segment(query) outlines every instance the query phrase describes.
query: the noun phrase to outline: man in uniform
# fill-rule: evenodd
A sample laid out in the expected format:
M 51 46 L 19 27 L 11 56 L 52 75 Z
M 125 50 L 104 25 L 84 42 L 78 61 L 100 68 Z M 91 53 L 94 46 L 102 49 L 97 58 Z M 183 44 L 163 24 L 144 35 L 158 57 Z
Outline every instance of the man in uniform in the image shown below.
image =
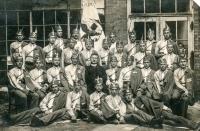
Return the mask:
M 137 48 L 136 37 L 136 33 L 134 29 L 133 30 L 129 32 L 129 35 L 130 43 L 124 46 L 124 50 L 127 54 L 129 56 L 134 56 L 136 54 Z
M 8 72 L 8 77 L 10 82 L 9 87 L 8 85 L 9 90 L 15 94 L 16 98 L 16 99 L 19 103 L 21 111 L 27 110 L 27 97 L 29 96 L 33 97 L 32 98 L 30 103 L 31 107 L 36 107 L 38 106 L 38 102 L 39 96 L 35 93 L 31 92 L 29 88 L 26 86 L 24 78 L 24 70 L 22 68 L 23 58 L 21 56 L 17 56 L 15 60 L 14 62 L 15 62 L 16 67 L 15 67 Z
M 159 41 L 156 45 L 155 50 L 155 56 L 159 58 L 162 57 L 168 53 L 167 50 L 167 46 L 168 44 L 172 44 L 173 45 L 174 53 L 174 54 L 179 55 L 180 55 L 180 51 L 178 45 L 172 40 L 171 39 L 171 31 L 168 25 L 166 24 L 164 25 L 166 25 L 164 29 L 163 28 L 164 40 Z
M 168 69 L 170 69 L 173 73 L 174 71 L 175 70 L 178 68 L 179 59 L 179 56 L 173 53 L 173 49 L 174 51 L 173 46 L 172 44 L 168 44 L 167 47 L 168 54 L 164 55 L 163 58 L 165 58 L 167 61 Z
M 117 51 L 116 46 L 116 35 L 114 30 L 114 26 L 109 35 L 109 36 L 111 44 L 110 45 L 110 52 L 113 54 Z
M 187 59 L 185 58 L 180 58 L 180 62 L 179 63 L 180 67 L 174 71 L 174 78 L 176 86 L 176 87 L 173 92 L 172 97 L 173 104 L 172 109 L 173 113 L 184 117 L 188 117 L 187 116 L 188 105 L 193 105 L 194 103 L 196 88 L 196 78 L 193 70 L 192 70 L 187 67 Z
M 101 105 L 106 95 L 106 94 L 102 92 L 103 84 L 102 86 L 103 80 L 102 78 L 99 78 L 95 80 L 95 85 L 96 91 L 91 94 L 90 96 L 90 100 L 89 109 L 90 113 L 89 115 L 88 122 L 95 121 L 93 122 L 101 123 L 105 123 L 103 124 L 107 123 L 107 121 L 103 115 L 102 108 L 102 106 Z
M 56 35 L 56 34 L 53 29 L 52 32 L 49 33 L 49 39 L 48 37 L 49 43 L 46 47 L 43 48 L 44 54 L 45 52 L 46 67 L 47 70 L 53 66 L 53 61 L 52 63 L 53 55 L 56 53 L 58 53 L 60 57 L 61 55 L 62 50 L 58 47 L 55 45 Z
M 79 79 L 81 83 L 81 89 L 85 91 L 86 91 L 85 75 L 85 68 L 83 66 L 79 65 L 78 64 L 78 54 L 74 53 L 73 53 L 71 57 L 72 64 L 71 64 L 66 67 L 65 68 L 65 72 L 68 84 L 71 91 L 73 90 L 74 86 L 74 81 L 77 81 Z
M 34 108 L 11 116 L 9 116 L 5 110 L 4 114 L 2 116 L 4 120 L 8 122 L 8 125 L 21 124 L 29 124 L 32 126 L 44 126 L 57 119 L 61 116 L 60 112 L 57 112 L 58 110 L 63 108 L 65 107 L 66 99 L 66 94 L 59 91 L 58 85 L 57 84 L 59 83 L 53 83 L 51 87 L 51 89 L 52 91 L 48 93 L 40 103 L 39 107 Z
M 80 40 L 80 34 L 78 28 L 78 22 L 76 26 L 77 27 L 73 30 L 72 34 L 72 38 L 76 41 L 75 47 L 74 45 L 74 49 L 78 51 L 78 52 L 82 51 L 83 47 L 82 42 Z M 84 47 L 84 49 L 85 49 L 85 48 Z
M 80 52 L 79 57 L 79 61 L 81 65 L 85 67 L 85 66 L 89 66 L 91 63 L 91 59 L 90 61 L 91 54 L 95 53 L 97 54 L 99 53 L 97 53 L 98 52 L 93 49 L 92 48 L 92 40 L 90 39 L 85 39 L 85 43 L 86 49 Z M 98 61 L 99 65 L 101 65 L 101 59 L 99 59 L 100 58 L 98 54 L 98 57 L 99 60 Z
M 151 65 L 150 68 L 153 70 L 157 71 L 158 69 L 157 61 L 156 60 L 154 55 L 150 53 L 146 53 L 146 44 L 142 41 L 144 40 L 141 40 L 140 47 L 140 51 L 135 54 L 134 59 L 135 59 L 134 62 L 135 62 L 134 65 L 137 65 L 135 66 L 141 69 L 144 67 L 143 60 L 143 59 L 145 56 L 149 56 L 150 57 L 150 61 Z
M 117 68 L 117 64 L 118 62 L 116 57 L 115 56 L 111 56 L 113 57 L 110 57 L 110 69 L 108 69 L 106 70 L 107 78 L 106 85 L 109 87 L 111 83 L 113 83 L 114 81 L 114 83 L 118 81 L 121 69 L 122 68 Z
M 28 43 L 23 41 L 24 37 L 24 34 L 23 29 L 19 29 L 16 34 L 16 36 L 17 40 L 15 42 L 11 43 L 10 48 L 10 54 L 12 62 L 14 62 L 14 59 L 18 56 L 22 56 L 22 48 L 28 44 Z
M 67 43 L 67 39 L 62 38 L 63 32 L 61 26 L 59 24 L 58 22 L 58 24 L 55 28 L 57 36 L 55 43 L 55 45 L 61 49 L 62 51 L 63 49 L 68 47 Z
M 154 30 L 153 31 L 150 27 L 149 30 L 147 32 L 147 36 L 148 40 L 146 42 L 146 47 L 147 45 L 146 49 L 146 53 L 150 53 L 154 55 L 155 55 L 155 48 L 157 43 L 154 39 L 155 35 Z
M 97 53 L 92 53 L 91 58 L 90 56 L 91 62 L 91 64 L 90 65 L 85 67 L 85 77 L 87 88 L 87 90 L 88 94 L 92 94 L 95 90 L 95 79 L 98 78 L 98 77 L 103 79 L 103 92 L 107 92 L 107 90 L 105 86 L 107 78 L 106 72 L 104 68 L 98 64 L 99 62 L 99 57 Z
M 38 58 L 42 60 L 43 68 L 44 69 L 46 69 L 45 55 L 41 47 L 40 47 L 36 45 L 37 35 L 37 30 L 34 31 L 36 32 L 31 32 L 29 36 L 30 43 L 22 49 L 23 64 L 22 68 L 27 70 L 28 71 L 29 71 L 35 68 L 34 59 L 38 57 Z
M 170 107 L 170 102 L 173 91 L 174 85 L 175 85 L 174 80 L 174 76 L 172 71 L 171 73 L 171 71 L 167 69 L 167 60 L 163 58 L 161 58 L 158 60 L 159 66 L 159 70 L 155 72 L 154 76 L 157 87 L 157 91 L 158 89 L 159 94 L 161 94 L 162 101 L 163 101 L 166 106 Z
M 64 49 L 63 48 L 61 59 L 61 67 L 64 68 L 72 63 L 71 58 L 71 57 L 74 52 L 78 52 L 79 51 L 75 50 L 74 46 L 76 45 L 76 41 L 72 38 L 70 38 L 69 42 L 68 40 L 69 44 L 69 47 Z
M 60 58 L 58 53 L 56 53 L 55 55 L 54 53 L 53 60 L 53 67 L 51 67 L 51 68 L 47 70 L 47 78 L 49 83 L 54 83 L 55 81 L 59 83 L 59 90 L 63 91 L 64 92 L 69 92 L 70 90 L 69 91 L 69 86 L 67 81 L 65 77 L 66 77 L 66 75 L 64 71 L 64 68 L 61 68 L 60 65 Z

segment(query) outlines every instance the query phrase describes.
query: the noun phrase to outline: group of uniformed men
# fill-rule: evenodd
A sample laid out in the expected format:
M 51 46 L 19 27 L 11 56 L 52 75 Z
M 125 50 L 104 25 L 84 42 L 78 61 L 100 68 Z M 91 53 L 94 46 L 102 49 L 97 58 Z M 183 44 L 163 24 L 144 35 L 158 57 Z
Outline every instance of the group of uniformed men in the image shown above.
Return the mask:
M 12 43 L 10 46 L 11 59 L 15 67 L 8 72 L 8 77 L 10 81 L 9 90 L 13 93 L 20 104 L 21 112 L 11 116 L 5 111 L 2 117 L 10 125 L 22 123 L 30 123 L 31 126 L 43 126 L 55 121 L 68 119 L 72 122 L 77 122 L 77 117 L 88 122 L 122 124 L 126 123 L 147 124 L 155 128 L 162 128 L 162 123 L 181 124 L 192 129 L 198 129 L 200 124 L 187 119 L 187 113 L 188 105 L 193 105 L 195 101 L 196 84 L 194 72 L 187 67 L 187 58 L 182 56 L 178 46 L 171 38 L 171 34 L 169 26 L 167 24 L 163 30 L 164 40 L 156 42 L 154 39 L 155 36 L 154 31 L 149 28 L 147 35 L 148 40 L 145 43 L 142 39 L 138 44 L 136 41 L 136 32 L 133 30 L 129 32 L 130 43 L 124 46 L 123 42 L 116 40 L 116 33 L 112 29 L 108 37 L 104 39 L 102 44 L 102 48 L 99 52 L 93 49 L 93 42 L 90 38 L 80 39 L 79 31 L 77 27 L 73 31 L 71 38 L 67 40 L 62 38 L 62 28 L 58 24 L 49 34 L 49 44 L 42 49 L 41 47 L 36 45 L 37 35 L 37 31 L 29 33 L 30 44 L 23 41 L 24 36 L 22 28 L 16 34 L 17 41 Z

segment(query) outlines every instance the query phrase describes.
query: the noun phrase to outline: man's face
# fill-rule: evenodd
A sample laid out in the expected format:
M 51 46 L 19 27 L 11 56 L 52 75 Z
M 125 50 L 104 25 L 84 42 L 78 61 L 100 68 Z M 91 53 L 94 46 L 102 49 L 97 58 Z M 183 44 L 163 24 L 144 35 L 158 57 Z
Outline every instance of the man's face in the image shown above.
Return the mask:
M 169 45 L 171 46 L 167 46 L 168 53 L 171 54 L 173 51 L 173 46 Z
M 109 47 L 108 42 L 104 42 L 103 44 L 103 48 L 106 50 L 108 50 Z
M 123 51 L 123 47 L 120 43 L 116 48 L 118 53 L 122 53 Z
M 145 52 L 146 48 L 146 45 L 144 44 L 140 44 L 140 50 L 141 52 Z
M 165 71 L 166 70 L 168 65 L 165 63 L 161 63 L 159 64 L 160 68 L 161 71 Z
M 98 62 L 98 56 L 96 55 L 92 55 L 90 59 L 91 59 L 91 63 L 93 64 L 97 64 Z
M 52 44 L 54 44 L 56 39 L 56 37 L 54 36 L 50 36 L 49 38 L 49 42 Z
M 183 47 L 183 46 L 184 45 L 180 44 L 178 45 L 181 50 Z
M 73 65 L 76 65 L 78 62 L 78 57 L 74 57 L 74 55 L 71 59 Z
M 110 35 L 110 39 L 111 43 L 115 43 L 116 38 L 115 35 Z
M 76 83 L 75 88 L 74 87 L 75 92 L 79 92 L 81 88 L 81 85 L 78 83 Z
M 71 49 L 74 49 L 75 43 L 74 41 L 70 41 L 69 46 Z
M 74 30 L 72 36 L 73 38 L 77 40 L 79 37 L 79 32 Z
M 182 69 L 186 68 L 187 64 L 187 61 L 183 59 L 181 59 L 180 62 L 180 64 L 179 64 L 181 68 L 184 68 Z
M 151 42 L 153 40 L 155 35 L 151 33 L 150 32 L 147 36 L 147 37 Z
M 43 65 L 41 61 L 39 60 L 38 59 L 35 63 L 35 65 L 37 69 L 41 69 Z
M 59 66 L 60 64 L 60 59 L 58 58 L 54 58 L 53 61 L 54 66 Z
M 63 31 L 60 29 L 58 29 L 57 31 L 57 35 L 60 39 L 62 37 Z
M 90 42 L 86 42 L 85 45 L 87 50 L 90 50 L 92 47 L 92 43 Z
M 97 92 L 100 92 L 102 90 L 103 86 L 101 85 L 96 85 L 95 87 Z
M 130 93 L 126 93 L 125 98 L 125 99 L 127 102 L 131 102 L 132 100 L 132 94 Z
M 151 63 L 150 62 L 146 60 L 146 61 L 143 62 L 144 66 L 144 68 L 148 69 L 149 68 Z
M 24 36 L 23 34 L 18 34 L 16 37 L 19 42 L 21 42 L 23 40 Z
M 118 93 L 118 89 L 115 87 L 114 87 L 110 89 L 110 92 L 112 96 L 116 96 Z
M 136 39 L 136 36 L 132 34 L 130 35 L 129 36 L 131 43 L 134 43 Z
M 37 37 L 35 36 L 30 36 L 29 39 L 31 44 L 35 44 L 35 43 L 37 39 Z
M 53 85 L 51 88 L 53 94 L 56 94 L 59 90 L 58 85 Z
M 114 58 L 111 62 L 111 67 L 114 68 L 117 66 L 117 60 L 115 59 Z
M 19 68 L 23 67 L 22 66 L 23 61 L 20 59 L 18 60 L 16 60 L 16 66 Z
M 163 33 L 165 39 L 168 40 L 171 36 L 171 35 L 170 31 L 164 31 L 164 35 Z
M 133 62 L 131 58 L 128 58 L 127 61 L 127 66 L 129 66 L 133 65 Z

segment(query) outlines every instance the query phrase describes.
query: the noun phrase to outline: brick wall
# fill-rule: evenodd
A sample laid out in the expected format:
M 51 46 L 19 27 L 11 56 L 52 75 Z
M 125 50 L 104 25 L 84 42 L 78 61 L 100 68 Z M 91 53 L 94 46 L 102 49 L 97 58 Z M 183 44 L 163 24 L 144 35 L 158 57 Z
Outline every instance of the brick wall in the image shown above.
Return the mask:
M 193 25 L 194 29 L 194 70 L 196 74 L 197 78 L 197 86 L 200 87 L 200 7 L 194 2 L 193 8 L 194 10 L 194 27 Z M 198 89 L 199 90 L 200 92 L 200 89 Z
M 125 43 L 123 44 L 127 44 L 127 4 L 126 0 L 105 0 L 106 2 L 105 7 L 106 5 L 105 12 L 105 23 L 106 21 L 105 28 L 106 36 L 108 36 L 113 25 L 116 32 L 117 38 L 122 40 Z

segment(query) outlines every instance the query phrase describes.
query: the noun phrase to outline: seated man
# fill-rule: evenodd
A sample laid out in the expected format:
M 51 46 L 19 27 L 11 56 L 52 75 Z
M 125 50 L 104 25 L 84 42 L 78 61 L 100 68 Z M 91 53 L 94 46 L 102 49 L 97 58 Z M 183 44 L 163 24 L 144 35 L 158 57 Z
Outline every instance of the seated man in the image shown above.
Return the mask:
M 105 97 L 105 101 L 109 108 L 107 108 L 103 110 L 103 114 L 106 118 L 109 123 L 116 124 L 125 124 L 124 116 L 126 112 L 126 107 L 120 96 L 118 95 L 119 89 L 119 85 L 115 83 L 112 83 L 110 86 L 110 95 L 109 95 Z M 110 113 L 112 109 L 113 110 L 115 111 L 109 115 L 109 116 L 105 114 L 107 114 L 109 111 Z
M 146 45 L 143 41 L 143 39 L 140 44 L 140 51 L 135 54 L 134 59 L 135 59 L 134 62 L 135 62 L 134 65 L 137 65 L 135 66 L 141 69 L 144 67 L 143 59 L 145 56 L 149 56 L 150 57 L 150 61 L 151 65 L 150 68 L 153 70 L 157 71 L 158 69 L 157 61 L 156 60 L 154 55 L 150 53 L 146 53 Z
M 73 91 L 69 92 L 67 96 L 66 108 L 66 112 L 64 116 L 61 118 L 66 119 L 72 120 L 70 121 L 74 123 L 76 123 L 77 122 L 77 118 L 79 118 L 83 120 L 86 120 L 88 115 L 89 103 L 89 98 L 88 94 L 84 91 L 81 90 L 81 81 L 79 80 L 74 82 L 74 87 Z
M 126 82 L 130 82 L 130 76 L 133 66 L 134 57 L 133 56 L 129 56 L 128 58 L 127 56 L 127 63 L 126 61 L 127 65 L 127 66 L 123 68 L 122 69 L 120 72 L 120 76 L 119 77 L 118 82 L 120 89 L 120 93 L 123 89 L 123 82 L 128 81 Z
M 104 99 L 106 95 L 106 94 L 102 92 L 102 88 L 103 88 L 102 84 L 103 82 L 102 78 L 99 78 L 95 80 L 95 82 L 96 86 L 95 84 L 96 91 L 90 95 L 90 100 L 89 109 L 90 113 L 89 115 L 88 122 L 95 121 L 93 122 L 101 123 L 105 123 L 103 124 L 107 123 L 107 122 L 104 116 L 103 115 L 101 106 L 103 98 Z
M 85 82 L 85 68 L 83 66 L 79 65 L 78 64 L 78 54 L 74 53 L 73 53 L 71 57 L 72 64 L 71 64 L 66 67 L 65 66 L 65 71 L 66 77 L 70 91 L 72 91 L 74 88 L 74 82 L 72 81 L 76 81 L 78 78 L 81 82 L 81 86 L 82 84 L 81 89 L 85 91 L 87 90 L 87 88 Z
M 167 47 L 168 54 L 164 55 L 163 58 L 165 58 L 167 61 L 168 69 L 172 71 L 173 73 L 175 69 L 176 70 L 178 67 L 179 60 L 179 56 L 173 53 L 173 51 L 174 49 L 172 44 L 168 44 Z
M 59 90 L 63 91 L 64 92 L 70 92 L 68 83 L 65 77 L 64 76 L 66 75 L 63 68 L 60 67 L 60 59 L 58 53 L 56 54 L 54 54 L 53 59 L 53 67 L 51 67 L 51 68 L 47 70 L 47 78 L 49 83 L 52 83 L 56 81 L 59 83 Z
M 39 96 L 39 101 L 41 101 L 44 97 L 46 93 L 46 89 L 48 88 L 47 76 L 46 71 L 42 69 L 42 67 L 43 65 L 41 60 L 40 59 L 36 59 L 35 62 L 35 67 L 37 67 L 29 72 L 30 77 L 27 77 L 27 76 L 26 74 L 25 80 L 28 80 L 30 78 L 30 83 L 29 81 L 27 84 L 27 85 L 31 90 L 32 91 L 38 94 Z
M 3 120 L 7 122 L 9 124 L 7 125 L 21 124 L 25 124 L 29 123 L 32 126 L 43 126 L 48 124 L 54 120 L 55 120 L 60 116 L 58 116 L 56 111 L 62 108 L 64 108 L 66 101 L 66 94 L 59 91 L 57 83 L 53 83 L 51 87 L 51 89 L 52 91 L 48 93 L 40 103 L 39 107 L 34 108 L 11 116 L 10 117 L 7 113 L 7 111 L 4 111 L 4 113 L 2 116 Z
M 151 64 L 150 62 L 150 58 L 147 56 L 146 55 L 143 59 L 144 68 L 142 70 L 141 68 L 143 80 L 140 86 L 140 87 L 137 92 L 137 96 L 145 95 L 150 98 L 157 99 L 158 99 L 156 95 L 157 93 L 158 95 L 157 91 L 158 93 L 155 81 L 154 76 L 155 71 L 150 68 Z
M 188 103 L 189 105 L 193 105 L 194 103 L 196 87 L 196 78 L 193 70 L 189 69 L 187 66 L 187 59 L 185 58 L 180 58 L 180 62 L 179 64 L 180 66 L 181 67 L 174 71 L 174 78 L 176 86 L 176 87 L 173 92 L 172 97 L 173 104 L 172 109 L 173 113 L 184 117 L 188 117 L 187 116 Z
M 116 57 L 114 56 L 113 55 L 110 59 L 110 69 L 108 69 L 106 70 L 107 78 L 106 85 L 109 87 L 112 82 L 114 82 L 118 81 L 120 72 L 121 70 L 121 68 L 117 68 L 117 62 L 118 62 Z
M 171 71 L 167 69 L 167 63 L 166 59 L 162 58 L 161 57 L 158 61 L 159 65 L 159 70 L 155 72 L 154 76 L 158 92 L 161 96 L 162 100 L 166 106 L 170 107 L 170 102 L 173 91 L 174 86 L 175 84 L 174 80 L 174 76 L 172 72 Z
M 43 50 L 45 54 L 46 68 L 47 70 L 52 67 L 53 67 L 53 60 L 52 62 L 53 56 L 56 52 L 57 53 L 60 55 L 58 56 L 61 56 L 61 52 L 62 52 L 61 48 L 55 45 L 56 35 L 56 34 L 53 29 L 52 32 L 49 33 L 49 39 L 48 37 L 49 44 L 43 48 Z
M 26 86 L 24 78 L 24 70 L 22 70 L 22 66 L 23 58 L 21 56 L 17 56 L 15 60 L 14 62 L 15 62 L 16 67 L 15 67 L 8 72 L 8 76 L 10 83 L 9 87 L 8 85 L 9 90 L 11 90 L 14 94 L 15 95 L 17 100 L 19 100 L 19 103 L 21 111 L 27 110 L 27 96 L 31 96 L 30 108 L 33 108 L 38 106 L 38 103 L 39 97 L 37 93 L 30 91 L 30 89 Z

